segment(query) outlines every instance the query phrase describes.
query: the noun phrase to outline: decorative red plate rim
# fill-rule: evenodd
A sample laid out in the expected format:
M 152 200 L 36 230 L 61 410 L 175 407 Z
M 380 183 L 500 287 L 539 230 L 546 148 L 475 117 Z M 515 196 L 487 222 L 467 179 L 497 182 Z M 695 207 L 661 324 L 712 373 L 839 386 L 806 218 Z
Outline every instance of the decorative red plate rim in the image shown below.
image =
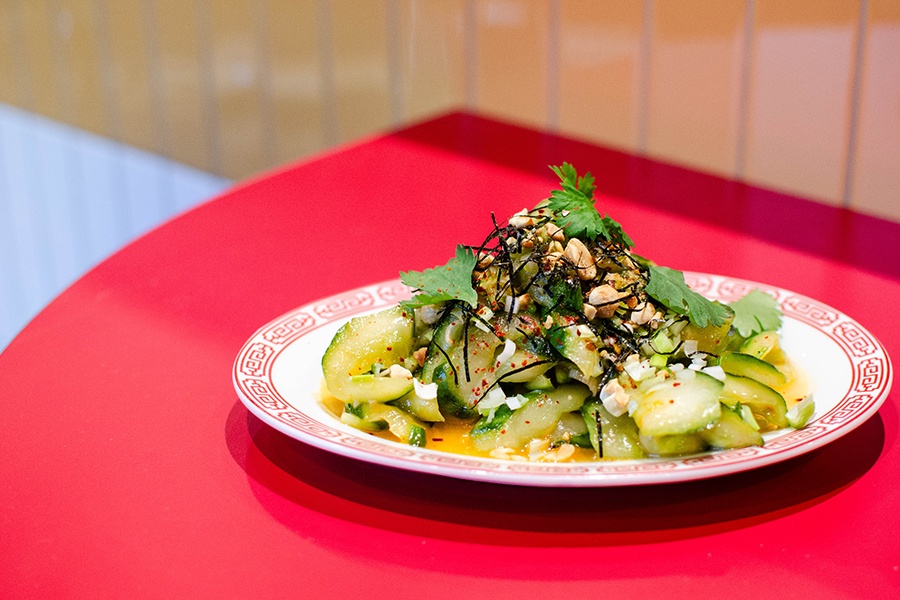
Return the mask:
M 239 398 L 252 414 L 282 433 L 316 447 L 359 460 L 392 467 L 464 479 L 529 486 L 594 487 L 665 483 L 701 479 L 762 467 L 804 454 L 846 435 L 876 413 L 888 395 L 892 382 L 892 365 L 882 344 L 860 324 L 841 312 L 818 301 L 778 287 L 712 274 L 685 272 L 686 280 L 695 290 L 712 299 L 731 302 L 757 287 L 774 296 L 785 315 L 785 325 L 822 333 L 833 351 L 839 351 L 841 364 L 827 364 L 829 371 L 845 369 L 846 389 L 816 391 L 817 412 L 802 430 L 785 430 L 766 435 L 765 446 L 702 453 L 685 457 L 567 463 L 526 462 L 472 457 L 405 445 L 376 437 L 345 425 L 319 405 L 318 394 L 321 383 L 320 361 L 331 334 L 304 352 L 296 370 L 299 378 L 305 366 L 308 373 L 299 393 L 273 374 L 273 367 L 284 358 L 285 351 L 327 328 L 335 329 L 352 316 L 393 305 L 410 295 L 410 290 L 398 280 L 386 281 L 328 297 L 294 309 L 260 328 L 241 348 L 233 365 L 233 382 Z

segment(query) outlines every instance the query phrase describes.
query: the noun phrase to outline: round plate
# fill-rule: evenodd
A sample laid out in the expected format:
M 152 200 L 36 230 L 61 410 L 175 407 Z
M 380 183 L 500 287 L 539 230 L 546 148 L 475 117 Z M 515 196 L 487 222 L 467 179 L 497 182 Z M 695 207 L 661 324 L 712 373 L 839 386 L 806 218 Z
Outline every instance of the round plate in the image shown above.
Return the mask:
M 233 382 L 240 399 L 253 414 L 278 431 L 309 444 L 348 457 L 387 466 L 457 478 L 518 485 L 576 487 L 636 485 L 694 480 L 749 470 L 807 453 L 848 433 L 874 414 L 887 397 L 892 381 L 892 367 L 884 348 L 866 329 L 846 315 L 822 303 L 787 290 L 723 276 L 687 272 L 686 280 L 695 290 L 712 299 L 732 302 L 757 287 L 776 298 L 784 314 L 781 343 L 792 360 L 807 373 L 814 393 L 817 412 L 802 430 L 783 430 L 766 434 L 764 446 L 706 452 L 683 457 L 567 463 L 524 462 L 472 457 L 405 445 L 377 437 L 345 425 L 323 407 L 318 397 L 322 382 L 321 358 L 337 329 L 351 317 L 384 308 L 410 296 L 410 290 L 397 280 L 380 283 L 326 298 L 296 309 L 263 326 L 243 345 L 234 363 Z

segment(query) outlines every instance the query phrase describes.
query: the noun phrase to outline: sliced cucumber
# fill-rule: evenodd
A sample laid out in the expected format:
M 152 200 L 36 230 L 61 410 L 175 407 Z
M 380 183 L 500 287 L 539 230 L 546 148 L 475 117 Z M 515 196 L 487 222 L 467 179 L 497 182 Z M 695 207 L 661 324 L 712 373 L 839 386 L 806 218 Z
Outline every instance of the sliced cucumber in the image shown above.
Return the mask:
M 780 348 L 780 343 L 779 334 L 774 331 L 764 331 L 749 338 L 741 345 L 740 352 L 751 355 L 757 358 L 771 362 L 778 362 L 783 359 L 783 354 Z
M 438 402 L 436 398 L 430 399 L 425 399 L 416 395 L 415 389 L 402 397 L 389 403 L 410 414 L 416 418 L 426 422 L 442 422 L 445 420 L 440 410 Z
M 677 456 L 696 453 L 705 449 L 706 445 L 702 438 L 697 434 L 677 434 L 675 435 L 668 435 L 656 436 L 640 435 L 640 442 L 645 451 L 652 456 Z
M 763 446 L 763 439 L 759 432 L 745 421 L 740 413 L 740 409 L 735 409 L 726 406 L 722 410 L 719 418 L 706 428 L 698 432 L 698 436 L 711 447 L 720 449 L 739 448 L 750 446 Z
M 637 395 L 637 407 L 631 415 L 636 423 L 641 434 L 648 436 L 659 436 L 691 433 L 702 429 L 719 418 L 721 412 L 719 396 L 723 387 L 723 383 L 704 373 L 690 370 L 686 370 L 679 373 L 677 377 L 667 379 L 648 388 L 645 392 Z
M 338 399 L 347 402 L 384 402 L 398 398 L 409 392 L 413 385 L 411 377 L 377 377 L 369 372 L 374 364 L 379 363 L 385 368 L 400 363 L 411 353 L 413 340 L 413 318 L 411 313 L 398 306 L 373 314 L 353 318 L 339 329 L 322 358 L 323 375 L 329 392 Z
M 542 357 L 529 350 L 516 347 L 511 356 L 501 361 L 497 358 L 502 355 L 506 344 L 500 337 L 479 327 L 472 321 L 466 326 L 467 316 L 458 310 L 452 310 L 440 323 L 426 355 L 423 375 L 424 381 L 438 383 L 438 402 L 441 408 L 449 414 L 462 418 L 469 418 L 477 416 L 475 408 L 480 399 L 499 382 L 527 382 L 542 374 L 553 365 L 548 357 Z
M 426 446 L 426 431 L 424 425 L 408 414 L 396 407 L 382 404 L 376 404 L 371 406 L 369 418 L 373 420 L 386 422 L 391 433 L 404 443 L 410 445 L 422 447 Z
M 437 383 L 437 400 L 440 409 L 450 415 L 463 419 L 474 418 L 478 416 L 474 401 L 464 401 L 460 393 L 458 381 L 458 375 L 454 370 L 450 363 L 445 361 L 436 368 L 432 375 L 432 382 Z
M 581 411 L 591 437 L 592 446 L 602 459 L 634 459 L 646 457 L 646 452 L 640 441 L 639 433 L 635 422 L 626 414 L 616 417 L 609 413 L 600 402 L 593 402 L 584 405 Z
M 561 415 L 557 424 L 550 436 L 551 447 L 566 443 L 572 444 L 578 447 L 589 448 L 592 446 L 589 432 L 586 424 L 580 413 L 574 412 L 571 412 Z
M 602 364 L 601 366 L 598 346 L 602 345 L 588 326 L 574 321 L 569 323 L 564 320 L 549 330 L 547 334 L 548 340 L 561 355 L 575 364 L 585 377 L 599 377 L 603 372 Z
M 786 384 L 787 379 L 784 374 L 771 364 L 750 354 L 738 353 L 726 353 L 721 356 L 719 364 L 727 374 L 752 378 L 770 387 L 775 387 Z
M 401 441 L 406 444 L 424 447 L 426 442 L 426 438 L 424 425 L 405 412 L 394 406 L 382 404 L 364 403 L 357 404 L 347 403 L 341 417 L 341 421 L 358 429 L 371 432 L 383 431 L 387 429 Z
M 531 390 L 545 390 L 552 389 L 554 385 L 551 379 L 546 374 L 540 374 L 526 382 L 526 389 Z
M 478 450 L 485 451 L 500 447 L 520 449 L 533 439 L 545 437 L 552 432 L 563 414 L 579 410 L 590 392 L 585 386 L 578 384 L 569 384 L 548 392 L 536 394 L 520 408 L 512 412 L 507 419 L 490 428 L 477 426 L 469 433 L 473 444 Z
M 479 328 L 471 321 L 467 322 L 468 317 L 457 307 L 445 314 L 437 325 L 426 355 L 423 371 L 423 378 L 426 383 L 433 382 L 438 384 L 437 399 L 440 407 L 448 413 L 461 418 L 471 418 L 477 416 L 475 406 L 492 382 L 487 382 L 485 375 L 493 363 L 496 352 L 501 343 L 500 338 Z M 468 344 L 464 338 L 468 335 Z
M 744 406 L 748 406 L 763 429 L 780 429 L 788 426 L 788 422 L 786 417 L 787 409 L 785 401 L 781 394 L 769 387 L 751 378 L 732 375 L 726 375 L 721 398 L 724 404 L 733 407 L 739 403 Z
M 693 340 L 697 341 L 697 348 L 699 352 L 718 355 L 724 351 L 729 341 L 728 335 L 733 319 L 733 315 L 726 319 L 724 323 L 717 326 L 709 325 L 705 327 L 699 327 L 692 322 L 688 323 L 681 332 L 681 340 Z
M 543 375 L 556 364 L 550 358 L 522 348 L 517 348 L 512 356 L 496 368 L 494 377 L 505 383 L 528 383 Z
M 815 406 L 812 394 L 809 394 L 802 400 L 793 406 L 787 411 L 786 418 L 790 426 L 796 429 L 803 428 L 812 416 L 815 410 Z
M 427 351 L 423 367 L 423 379 L 427 382 L 432 381 L 434 372 L 441 366 L 447 363 L 446 352 L 453 347 L 461 340 L 465 323 L 465 316 L 459 308 L 454 308 L 445 312 L 434 328 L 434 332 Z
M 382 431 L 387 429 L 388 425 L 386 421 L 372 418 L 371 408 L 376 405 L 368 403 L 361 403 L 357 404 L 351 403 L 345 403 L 341 417 L 341 421 L 346 424 L 363 431 L 372 432 Z

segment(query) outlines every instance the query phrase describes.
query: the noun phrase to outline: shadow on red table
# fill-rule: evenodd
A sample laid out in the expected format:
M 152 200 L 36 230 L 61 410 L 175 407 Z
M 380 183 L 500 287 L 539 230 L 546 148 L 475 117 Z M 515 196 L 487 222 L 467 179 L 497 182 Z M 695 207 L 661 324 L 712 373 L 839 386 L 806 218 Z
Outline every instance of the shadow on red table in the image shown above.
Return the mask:
M 466 481 L 384 467 L 335 455 L 290 438 L 265 425 L 236 402 L 226 426 L 227 441 L 233 457 L 246 472 L 254 494 L 265 509 L 287 527 L 303 535 L 315 537 L 315 520 L 323 515 L 341 521 L 412 536 L 504 546 L 571 547 L 627 545 L 686 539 L 742 528 L 797 512 L 831 497 L 866 473 L 880 456 L 885 443 L 885 427 L 879 414 L 848 434 L 818 450 L 785 462 L 738 474 L 685 483 L 607 488 L 534 488 Z M 339 542 L 323 533 L 323 543 Z

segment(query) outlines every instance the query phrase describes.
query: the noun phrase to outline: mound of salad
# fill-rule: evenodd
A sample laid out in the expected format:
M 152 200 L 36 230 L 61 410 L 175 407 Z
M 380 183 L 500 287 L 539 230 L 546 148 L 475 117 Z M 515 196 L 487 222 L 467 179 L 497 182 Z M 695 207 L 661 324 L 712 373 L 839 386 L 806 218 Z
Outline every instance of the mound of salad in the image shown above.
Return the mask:
M 596 211 L 592 175 L 579 176 L 571 164 L 551 168 L 559 177 L 561 186 L 530 210 L 521 210 L 501 226 L 493 217 L 493 231 L 479 246 L 458 245 L 454 258 L 433 269 L 400 273 L 401 281 L 415 290 L 412 298 L 380 312 L 353 318 L 339 329 L 322 358 L 324 379 L 334 412 L 345 424 L 408 444 L 505 459 L 564 461 L 678 456 L 708 450 L 764 445 L 764 431 L 803 427 L 815 411 L 811 394 L 796 397 L 798 373 L 780 347 L 781 312 L 773 297 L 757 289 L 729 305 L 707 299 L 687 286 L 682 272 L 658 265 L 632 252 L 634 244 L 618 222 Z

